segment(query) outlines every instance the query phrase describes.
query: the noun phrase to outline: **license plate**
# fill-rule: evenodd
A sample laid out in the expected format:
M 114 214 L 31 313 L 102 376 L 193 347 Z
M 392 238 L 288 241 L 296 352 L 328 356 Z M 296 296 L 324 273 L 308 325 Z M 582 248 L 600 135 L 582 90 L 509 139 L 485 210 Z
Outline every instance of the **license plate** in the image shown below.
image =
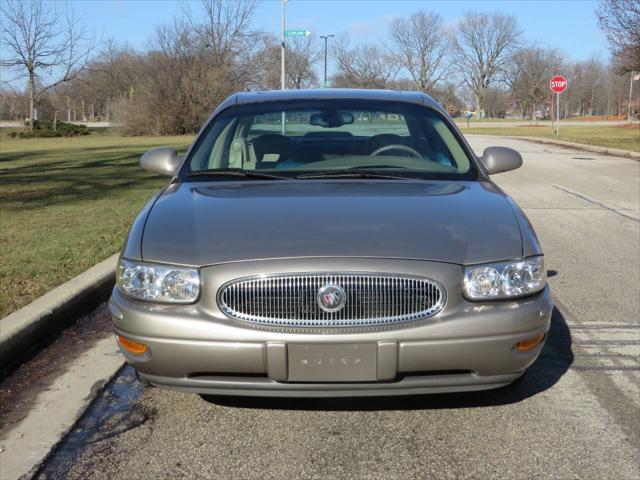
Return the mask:
M 289 369 L 288 380 L 295 382 L 342 382 L 377 381 L 377 344 L 289 344 L 287 348 L 288 354 L 288 365 Z

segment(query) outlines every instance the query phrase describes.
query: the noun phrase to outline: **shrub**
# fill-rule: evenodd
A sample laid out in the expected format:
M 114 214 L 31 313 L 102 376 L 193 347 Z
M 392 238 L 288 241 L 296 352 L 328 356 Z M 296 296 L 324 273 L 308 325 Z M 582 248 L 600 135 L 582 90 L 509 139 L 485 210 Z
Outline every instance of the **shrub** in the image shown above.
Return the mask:
M 90 131 L 87 126 L 81 125 L 77 125 L 59 121 L 56 124 L 55 131 L 52 121 L 35 121 L 33 127 L 33 132 L 26 131 L 19 134 L 20 138 L 35 138 L 58 137 L 68 137 L 84 135 L 89 135 Z

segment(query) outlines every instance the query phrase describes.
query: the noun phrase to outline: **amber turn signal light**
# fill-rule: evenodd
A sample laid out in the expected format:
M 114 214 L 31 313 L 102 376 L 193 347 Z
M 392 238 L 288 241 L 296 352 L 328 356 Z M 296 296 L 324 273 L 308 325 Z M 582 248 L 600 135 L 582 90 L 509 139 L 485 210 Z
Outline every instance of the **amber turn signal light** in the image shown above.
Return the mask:
M 135 355 L 141 355 L 148 351 L 148 347 L 144 344 L 131 340 L 119 335 L 116 335 L 117 340 L 122 347 L 129 352 Z
M 517 351 L 525 352 L 533 349 L 537 347 L 544 339 L 546 334 L 544 333 L 535 337 L 525 340 L 521 341 L 516 344 Z

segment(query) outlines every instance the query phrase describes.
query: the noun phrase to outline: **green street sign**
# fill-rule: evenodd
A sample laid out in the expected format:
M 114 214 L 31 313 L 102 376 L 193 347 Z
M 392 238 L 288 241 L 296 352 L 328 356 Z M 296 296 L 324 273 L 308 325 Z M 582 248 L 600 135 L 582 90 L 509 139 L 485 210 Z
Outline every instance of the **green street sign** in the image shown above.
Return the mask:
M 292 30 L 285 30 L 284 34 L 288 37 L 299 36 L 308 36 L 312 33 L 311 32 L 305 29 L 296 29 Z

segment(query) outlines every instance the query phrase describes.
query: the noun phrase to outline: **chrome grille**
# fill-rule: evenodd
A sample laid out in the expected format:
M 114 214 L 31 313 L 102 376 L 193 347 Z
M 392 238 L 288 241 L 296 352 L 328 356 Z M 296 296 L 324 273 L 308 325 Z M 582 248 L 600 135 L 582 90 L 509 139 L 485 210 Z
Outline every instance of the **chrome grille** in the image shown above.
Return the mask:
M 361 326 L 391 324 L 412 321 L 432 316 L 443 309 L 446 299 L 445 289 L 433 280 L 418 277 L 390 276 L 379 274 L 355 273 L 323 273 L 319 274 L 282 274 L 241 278 L 223 285 L 219 291 L 218 304 L 222 312 L 234 319 L 266 325 L 321 327 L 334 326 Z M 320 308 L 317 299 L 319 289 L 328 284 L 336 284 L 342 287 L 346 296 L 345 307 L 336 312 L 327 312 Z

